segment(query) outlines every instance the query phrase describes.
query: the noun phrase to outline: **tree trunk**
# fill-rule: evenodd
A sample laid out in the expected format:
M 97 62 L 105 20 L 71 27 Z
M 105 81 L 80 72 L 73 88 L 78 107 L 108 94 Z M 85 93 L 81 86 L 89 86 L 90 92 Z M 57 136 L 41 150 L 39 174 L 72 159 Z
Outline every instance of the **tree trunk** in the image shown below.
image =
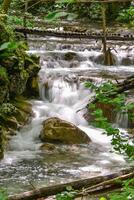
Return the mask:
M 12 0 L 4 0 L 2 7 L 2 11 L 3 10 L 5 14 L 7 14 L 10 7 L 11 1 Z

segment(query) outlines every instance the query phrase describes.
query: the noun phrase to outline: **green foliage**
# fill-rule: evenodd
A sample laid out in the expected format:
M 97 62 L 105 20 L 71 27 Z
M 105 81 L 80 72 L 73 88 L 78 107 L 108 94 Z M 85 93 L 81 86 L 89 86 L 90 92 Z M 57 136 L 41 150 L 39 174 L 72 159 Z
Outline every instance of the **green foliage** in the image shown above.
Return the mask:
M 15 40 L 14 33 L 13 34 L 13 29 L 11 28 L 12 27 L 4 23 L 0 22 L 0 32 L 1 30 L 0 35 L 0 45 L 1 45 L 6 42 L 11 42 Z
M 104 117 L 104 114 L 102 109 L 97 108 L 96 104 L 89 104 L 89 109 L 93 110 L 92 115 L 94 116 L 95 120 L 95 122 L 93 122 L 93 125 L 99 128 L 106 130 L 103 132 L 109 136 L 112 136 L 111 144 L 113 145 L 114 150 L 120 153 L 125 154 L 131 159 L 134 159 L 134 144 L 133 146 L 134 141 L 133 140 L 131 145 L 123 136 L 119 129 L 115 128 L 108 120 L 107 117 Z M 86 83 L 86 87 L 92 89 L 96 94 L 96 101 L 99 103 L 107 104 L 112 106 L 115 111 L 125 112 L 129 112 L 134 108 L 134 104 L 125 104 L 125 94 L 117 94 L 118 89 L 117 91 L 116 84 L 115 86 L 112 82 L 108 81 L 108 82 L 101 84 L 103 85 L 97 86 L 91 83 Z
M 75 198 L 76 192 L 77 191 L 73 190 L 74 189 L 70 186 L 69 186 L 65 189 L 68 190 L 57 194 L 56 196 L 56 200 L 73 200 Z
M 4 116 L 2 115 L 6 116 L 9 116 L 15 114 L 17 111 L 16 107 L 12 104 L 10 103 L 3 103 L 0 107 L 0 115 Z
M 124 9 L 120 12 L 118 17 L 117 20 L 121 22 L 127 22 L 125 23 L 129 22 L 134 21 L 134 6 L 130 6 L 129 8 L 125 9 Z
M 0 189 L 0 200 L 8 200 L 8 198 L 6 192 L 4 190 Z
M 68 16 L 67 15 L 67 13 L 62 11 L 58 11 L 60 12 L 56 11 L 54 12 L 49 12 L 48 14 L 45 18 L 45 19 L 50 21 L 50 20 L 54 21 L 52 20 L 57 20 L 59 18 Z
M 0 67 L 0 84 L 4 84 L 8 82 L 8 77 L 6 69 L 4 67 Z
M 23 67 L 23 55 L 22 53 L 23 51 L 19 49 L 23 49 L 26 50 L 26 47 L 23 42 L 20 42 L 12 41 L 10 42 L 6 42 L 0 45 L 0 64 L 8 70 L 8 74 L 9 73 L 9 69 L 21 70 Z
M 67 3 L 68 4 L 73 3 L 77 0 L 56 0 L 56 3 L 59 3 L 57 4 L 62 3 Z
M 18 48 L 19 44 L 15 42 L 7 42 L 3 43 L 0 47 L 0 52 L 4 50 L 14 50 Z
M 89 13 L 91 19 L 95 20 L 96 19 L 100 19 L 101 17 L 101 4 L 97 3 L 92 3 L 90 7 L 90 12 L 89 10 L 90 15 Z
M 7 19 L 8 24 L 13 25 L 20 26 L 24 26 L 24 17 L 23 19 L 20 15 L 20 17 L 13 15 L 15 16 L 10 15 L 9 17 L 8 15 L 8 21 Z M 30 28 L 34 27 L 34 24 L 30 21 L 27 19 L 26 22 L 26 26 Z
M 75 193 L 73 192 L 65 191 L 56 195 L 56 200 L 73 200 L 75 196 Z
M 61 18 L 66 18 L 68 20 L 72 20 L 76 18 L 78 16 L 76 14 L 65 12 L 67 11 L 59 11 L 57 10 L 53 12 L 49 12 L 48 15 L 43 19 L 50 21 L 55 21 Z
M 104 197 L 102 197 L 98 200 L 108 200 Z
M 110 200 L 133 200 L 134 198 L 134 178 L 130 179 L 126 181 L 123 182 L 123 188 L 122 192 L 112 193 L 110 196 Z

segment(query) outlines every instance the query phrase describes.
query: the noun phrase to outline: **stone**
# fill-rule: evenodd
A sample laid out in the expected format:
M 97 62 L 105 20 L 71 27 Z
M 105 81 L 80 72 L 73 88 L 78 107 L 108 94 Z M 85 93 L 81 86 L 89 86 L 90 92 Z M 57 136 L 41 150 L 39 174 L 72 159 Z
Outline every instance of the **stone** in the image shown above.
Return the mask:
M 56 143 L 69 144 L 89 144 L 91 141 L 89 137 L 87 136 L 85 132 L 84 132 L 76 126 L 75 125 L 71 123 L 56 117 L 53 117 L 48 119 L 43 122 L 43 128 L 40 134 L 40 139 L 44 142 Z
M 15 117 L 11 116 L 10 118 L 9 116 L 6 120 L 6 124 L 8 128 L 9 127 L 14 130 L 17 130 L 19 126 L 19 124 Z
M 133 65 L 134 64 L 134 60 L 130 57 L 128 56 L 124 58 L 123 57 L 121 64 L 126 66 Z
M 54 151 L 56 148 L 57 147 L 53 144 L 49 143 L 45 143 L 40 146 L 40 150 L 45 151 Z

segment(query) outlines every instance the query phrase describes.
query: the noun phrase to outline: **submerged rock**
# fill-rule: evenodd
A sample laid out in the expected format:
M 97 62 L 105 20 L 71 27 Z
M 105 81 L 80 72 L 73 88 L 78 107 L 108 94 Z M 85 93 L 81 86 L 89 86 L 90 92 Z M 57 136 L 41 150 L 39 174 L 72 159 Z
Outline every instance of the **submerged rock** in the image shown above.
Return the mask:
M 60 119 L 56 117 L 53 117 L 48 119 L 43 122 L 43 128 L 40 134 L 40 137 L 42 141 L 47 142 L 61 143 L 66 144 L 87 144 L 91 141 L 89 137 L 87 136 L 85 132 L 84 132 L 76 126 L 73 124 L 64 120 Z

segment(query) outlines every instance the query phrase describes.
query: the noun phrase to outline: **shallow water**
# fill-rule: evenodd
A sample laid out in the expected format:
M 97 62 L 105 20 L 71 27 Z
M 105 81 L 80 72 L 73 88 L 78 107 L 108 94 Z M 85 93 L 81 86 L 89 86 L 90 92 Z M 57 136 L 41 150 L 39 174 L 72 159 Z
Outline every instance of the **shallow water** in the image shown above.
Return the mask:
M 92 91 L 85 88 L 84 83 L 85 80 L 90 79 L 99 85 L 106 78 L 102 78 L 104 75 L 113 77 L 117 76 L 121 78 L 134 73 L 133 65 L 127 66 L 122 66 L 122 60 L 130 55 L 130 62 L 133 62 L 133 50 L 132 48 L 128 51 L 121 49 L 117 46 L 119 53 L 118 58 L 115 52 L 116 62 L 116 66 L 109 67 L 98 64 L 101 54 L 99 50 L 86 49 L 86 44 L 84 49 L 79 46 L 72 45 L 72 49 L 62 49 L 63 45 L 56 43 L 57 45 L 53 46 L 53 50 L 49 50 L 49 45 L 45 41 L 42 43 L 38 43 L 39 48 L 35 46 L 30 41 L 30 49 L 29 53 L 37 53 L 40 57 L 41 69 L 39 73 L 39 81 L 40 99 L 31 101 L 33 108 L 34 116 L 31 123 L 27 125 L 22 129 L 11 139 L 9 148 L 0 164 L 0 187 L 7 188 L 9 193 L 24 191 L 32 188 L 32 184 L 36 187 L 58 183 L 66 182 L 74 179 L 90 177 L 102 174 L 107 174 L 112 172 L 116 172 L 124 168 L 130 166 L 123 157 L 112 152 L 112 148 L 110 142 L 110 137 L 108 137 L 103 134 L 103 130 L 94 128 L 85 120 L 83 116 L 85 109 L 81 109 L 87 105 L 89 99 L 91 99 L 93 95 Z M 73 123 L 83 130 L 88 134 L 92 141 L 89 145 L 73 145 L 69 146 L 65 145 L 57 145 L 55 150 L 51 152 L 47 150 L 43 152 L 39 149 L 42 143 L 39 139 L 39 135 L 42 128 L 42 122 L 49 117 L 58 117 Z M 73 53 L 71 60 L 67 60 L 66 56 L 68 52 L 72 54 Z M 95 46 L 92 42 L 89 46 Z

